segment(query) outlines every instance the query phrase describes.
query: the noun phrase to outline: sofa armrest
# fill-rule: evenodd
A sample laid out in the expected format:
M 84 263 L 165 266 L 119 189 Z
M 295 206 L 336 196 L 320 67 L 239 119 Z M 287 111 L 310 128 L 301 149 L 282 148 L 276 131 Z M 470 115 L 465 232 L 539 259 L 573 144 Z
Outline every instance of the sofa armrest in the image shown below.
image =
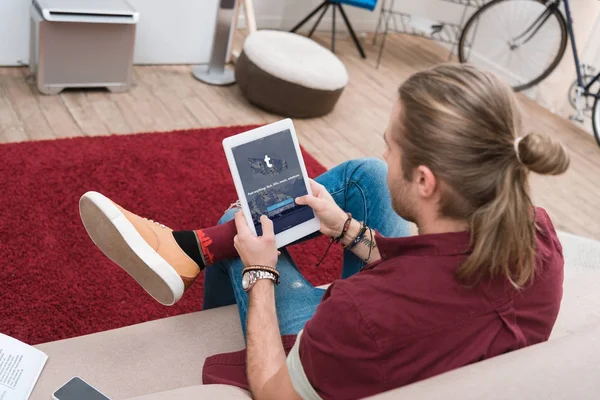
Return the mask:
M 202 368 L 206 357 L 214 354 L 239 350 L 245 347 L 236 305 L 216 309 L 176 316 L 134 325 L 118 329 L 37 345 L 36 347 L 45 352 L 49 357 L 31 396 L 31 400 L 48 400 L 55 390 L 74 376 L 79 376 L 113 399 L 120 399 L 202 384 Z

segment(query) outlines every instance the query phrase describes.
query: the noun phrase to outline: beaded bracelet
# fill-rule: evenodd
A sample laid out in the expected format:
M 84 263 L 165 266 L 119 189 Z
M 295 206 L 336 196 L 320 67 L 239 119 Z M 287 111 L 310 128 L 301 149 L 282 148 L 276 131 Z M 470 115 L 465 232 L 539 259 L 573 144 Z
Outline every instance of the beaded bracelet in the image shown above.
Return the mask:
M 273 273 L 279 276 L 279 272 L 276 268 L 265 265 L 253 264 L 255 265 L 250 265 L 244 268 L 242 272 L 257 270 L 265 270 Z
M 351 213 L 347 213 L 348 218 L 347 219 L 344 224 L 343 227 L 341 234 L 337 237 L 335 238 L 331 238 L 331 241 L 337 243 L 343 239 L 349 228 L 352 220 L 352 216 Z

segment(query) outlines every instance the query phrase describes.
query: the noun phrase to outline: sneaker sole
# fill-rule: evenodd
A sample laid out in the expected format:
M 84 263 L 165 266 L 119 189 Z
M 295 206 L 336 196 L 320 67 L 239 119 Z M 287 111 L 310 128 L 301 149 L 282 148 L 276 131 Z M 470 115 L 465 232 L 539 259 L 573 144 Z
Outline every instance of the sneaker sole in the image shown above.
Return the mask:
M 123 269 L 133 278 L 155 299 L 162 304 L 167 306 L 175 304 L 181 297 L 184 291 L 184 282 L 173 267 L 156 252 L 143 238 L 128 219 L 108 198 L 97 192 L 87 192 L 81 198 L 79 204 L 80 215 L 85 228 L 89 236 L 99 249 L 111 260 Z

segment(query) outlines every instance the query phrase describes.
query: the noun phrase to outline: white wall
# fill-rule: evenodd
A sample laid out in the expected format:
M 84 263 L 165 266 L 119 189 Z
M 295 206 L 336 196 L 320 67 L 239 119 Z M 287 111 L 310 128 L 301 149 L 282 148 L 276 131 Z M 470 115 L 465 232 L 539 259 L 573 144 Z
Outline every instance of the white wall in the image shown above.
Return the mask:
M 219 0 L 129 0 L 130 4 L 141 13 L 136 38 L 136 48 L 134 62 L 138 64 L 160 64 L 201 63 L 208 62 L 212 42 L 216 9 Z M 32 0 L 0 0 L 0 65 L 17 65 L 21 62 L 28 63 L 29 33 L 29 6 Z M 256 16 L 260 28 L 289 29 L 318 4 L 320 0 L 254 0 Z M 379 14 L 353 8 L 347 7 L 349 17 L 358 31 L 370 31 L 374 29 Z M 321 23 L 322 29 L 330 29 L 331 12 Z M 338 26 L 340 30 L 344 29 L 341 18 L 338 13 Z M 425 0 L 430 3 L 437 0 Z
M 140 14 L 140 20 L 138 24 L 136 38 L 136 48 L 134 62 L 138 64 L 168 64 L 207 63 L 210 57 L 218 0 L 127 0 Z
M 202 63 L 208 61 L 212 42 L 215 17 L 218 0 L 129 0 L 130 4 L 141 13 L 136 38 L 136 48 L 134 62 L 138 64 L 157 64 Z M 28 63 L 29 31 L 29 5 L 32 0 L 0 0 L 0 65 L 18 65 L 19 61 Z M 322 1 L 320 0 L 254 0 L 257 21 L 260 28 L 283 29 L 290 29 Z M 459 14 L 460 7 L 435 0 L 396 0 L 396 7 L 416 14 L 451 20 Z M 374 31 L 383 0 L 380 0 L 377 9 L 373 12 L 352 7 L 344 7 L 356 31 Z M 328 11 L 320 26 L 320 30 L 329 30 L 331 26 L 331 11 Z M 343 21 L 339 12 L 336 19 L 338 31 L 346 31 Z M 306 30 L 312 25 L 308 24 Z
M 320 4 L 323 0 L 289 0 L 285 1 L 269 0 L 254 0 L 258 25 L 263 28 L 282 29 L 290 29 Z M 395 0 L 395 9 L 405 12 L 436 19 L 440 19 L 451 22 L 459 22 L 462 6 L 436 0 Z M 379 0 L 376 8 L 373 12 L 359 8 L 346 6 L 344 8 L 355 30 L 365 32 L 371 32 L 375 30 L 383 0 Z M 319 26 L 319 30 L 329 31 L 331 29 L 332 11 L 328 10 Z M 339 11 L 336 16 L 336 30 L 347 31 Z M 316 15 L 303 29 L 308 30 L 316 20 Z
M 135 64 L 158 63 L 199 63 L 208 61 L 211 48 L 217 4 L 218 0 L 129 0 L 130 4 L 141 13 L 136 37 Z M 32 0 L 0 0 L 0 65 L 18 65 L 20 61 L 28 63 L 29 35 L 29 6 Z
M 0 0 L 0 65 L 18 65 L 19 61 L 27 62 L 28 58 L 29 44 L 28 40 L 29 36 L 29 22 L 28 15 L 29 1 L 25 0 Z

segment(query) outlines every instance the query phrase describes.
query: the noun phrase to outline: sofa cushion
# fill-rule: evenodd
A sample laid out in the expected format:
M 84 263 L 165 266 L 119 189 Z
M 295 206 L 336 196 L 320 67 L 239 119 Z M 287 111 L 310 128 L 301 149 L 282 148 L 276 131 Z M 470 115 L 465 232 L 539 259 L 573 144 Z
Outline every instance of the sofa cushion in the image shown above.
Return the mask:
M 557 339 L 593 326 L 600 325 L 600 242 L 563 232 L 557 232 L 562 245 L 565 262 L 565 277 L 563 298 L 560 311 L 550 339 Z
M 233 386 L 225 385 L 197 385 L 188 387 L 155 393 L 127 399 L 128 400 L 198 400 L 203 399 L 244 400 L 251 399 L 249 392 Z
M 600 270 L 589 270 L 565 268 L 565 279 L 563 287 L 563 298 L 557 320 L 550 336 L 550 340 L 557 339 L 586 329 L 587 328 L 600 325 Z
M 48 400 L 56 389 L 74 376 L 79 376 L 113 399 L 120 399 L 202 384 L 202 368 L 206 357 L 214 354 L 239 350 L 245 347 L 236 305 L 216 309 L 193 313 L 157 320 L 113 330 L 37 345 L 36 347 L 45 352 L 49 357 L 31 396 L 32 400 Z
M 564 232 L 558 231 L 557 234 L 562 245 L 565 264 L 569 269 L 600 270 L 600 242 L 596 240 L 591 239 Z

